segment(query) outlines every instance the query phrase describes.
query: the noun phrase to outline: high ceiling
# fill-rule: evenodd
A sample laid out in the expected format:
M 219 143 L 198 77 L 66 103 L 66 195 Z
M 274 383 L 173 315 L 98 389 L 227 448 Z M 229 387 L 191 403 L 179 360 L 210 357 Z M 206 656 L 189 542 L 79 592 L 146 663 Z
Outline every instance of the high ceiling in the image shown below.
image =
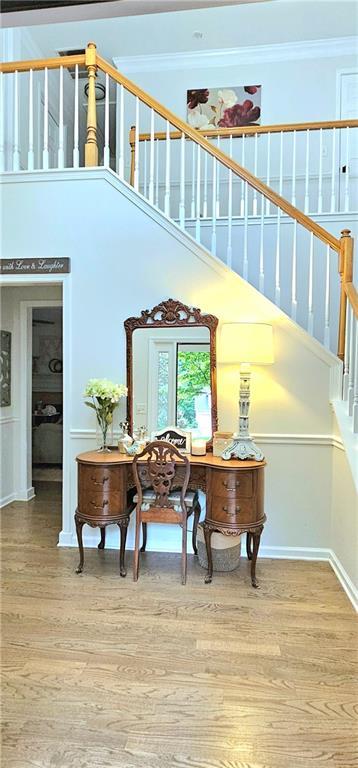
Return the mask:
M 95 19 L 112 18 L 127 16 L 136 16 L 146 14 L 161 13 L 247 4 L 262 2 L 267 2 L 267 0 L 1 0 L 2 21 L 3 27 L 23 26 Z

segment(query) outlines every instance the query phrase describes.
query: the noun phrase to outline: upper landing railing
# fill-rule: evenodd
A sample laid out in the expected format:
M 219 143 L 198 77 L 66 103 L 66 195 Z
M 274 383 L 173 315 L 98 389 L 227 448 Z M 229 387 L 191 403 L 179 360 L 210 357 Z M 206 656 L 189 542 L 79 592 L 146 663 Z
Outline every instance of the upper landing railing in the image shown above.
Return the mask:
M 338 354 L 345 362 L 346 393 L 350 392 L 351 408 L 358 415 L 357 293 L 353 285 L 353 242 L 347 229 L 339 240 L 301 210 L 284 195 L 284 159 L 287 154 L 284 143 L 285 126 L 244 128 L 241 148 L 246 145 L 245 164 L 234 159 L 234 142 L 237 133 L 232 129 L 223 137 L 216 136 L 216 142 L 186 123 L 120 73 L 97 54 L 95 43 L 90 43 L 83 55 L 0 64 L 0 154 L 0 170 L 14 171 L 102 165 L 115 171 L 122 181 L 132 180 L 134 189 L 233 268 L 331 349 L 337 321 L 337 304 L 339 292 Z M 271 175 L 259 179 L 259 137 L 275 135 L 279 136 L 279 157 L 278 192 L 270 187 Z M 298 136 L 298 128 L 290 126 L 292 167 L 298 158 L 297 147 L 292 137 Z M 251 132 L 253 152 L 254 173 L 245 166 Z M 335 138 L 333 156 L 338 157 L 340 125 L 331 123 Z M 323 126 L 311 126 L 307 130 L 316 132 L 323 147 Z M 350 120 L 343 130 L 351 131 L 358 123 Z M 308 162 L 313 161 L 312 142 L 309 138 Z M 323 166 L 318 171 L 318 187 L 323 174 Z M 339 194 L 334 181 L 334 194 Z M 127 140 L 131 130 L 131 146 Z M 4 116 L 4 101 L 8 108 Z

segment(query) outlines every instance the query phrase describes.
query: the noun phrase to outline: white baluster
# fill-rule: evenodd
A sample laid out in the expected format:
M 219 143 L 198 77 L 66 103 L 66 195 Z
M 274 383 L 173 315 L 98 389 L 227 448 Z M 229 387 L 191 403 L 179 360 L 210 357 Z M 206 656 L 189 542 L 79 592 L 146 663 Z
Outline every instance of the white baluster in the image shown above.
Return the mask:
M 105 78 L 105 121 L 104 144 L 104 167 L 110 167 L 110 158 L 109 135 L 109 77 L 107 72 Z
M 245 180 L 245 188 L 244 211 L 244 242 L 243 265 L 243 277 L 247 282 L 248 278 L 248 184 Z
M 43 142 L 42 165 L 43 169 L 49 169 L 49 160 L 48 137 L 48 70 L 49 69 L 45 68 L 44 73 L 44 97 L 43 120 Z
M 4 74 L 0 71 L 0 172 L 5 171 L 5 165 L 4 130 Z
M 166 151 L 165 174 L 165 196 L 164 211 L 166 216 L 170 217 L 170 125 L 168 121 L 166 121 Z
M 63 108 L 63 68 L 61 65 L 59 72 L 59 134 L 58 157 L 58 168 L 62 169 L 64 166 L 64 131 Z
M 346 166 L 345 179 L 344 202 L 344 211 L 347 212 L 349 211 L 349 154 L 349 126 L 346 129 Z
M 118 174 L 121 180 L 124 178 L 124 89 L 123 85 L 117 86 L 117 100 L 119 91 L 119 149 L 118 170 Z
M 182 229 L 186 228 L 185 227 L 185 134 L 182 132 L 180 142 L 180 191 L 179 214 L 179 224 Z
M 282 130 L 280 133 L 280 144 L 279 165 L 279 193 L 282 197 L 283 187 L 283 137 L 284 135 Z
M 291 199 L 292 205 L 296 206 L 296 130 L 294 130 L 292 140 L 292 192 Z
M 220 170 L 221 164 L 217 162 L 217 180 L 216 201 L 216 216 L 219 217 L 220 215 Z M 220 149 L 220 136 L 218 136 L 217 139 L 217 148 Z
M 152 205 L 154 201 L 154 160 L 155 138 L 154 126 L 155 118 L 155 114 L 153 109 L 151 109 L 150 130 L 150 151 L 149 174 L 149 201 Z
M 34 170 L 34 124 L 33 101 L 33 71 L 34 70 L 30 69 L 29 74 L 29 119 L 28 142 L 28 170 Z
M 241 186 L 241 196 L 240 211 L 240 215 L 242 218 L 245 214 L 245 183 L 244 179 L 242 179 Z M 241 164 L 244 169 L 245 165 L 245 135 L 243 132 L 242 137 L 242 149 Z
M 258 135 L 259 134 L 255 133 L 254 138 L 254 174 L 257 178 L 258 155 Z M 255 188 L 253 191 L 253 195 L 252 212 L 255 217 L 258 213 L 258 198 L 257 191 Z
M 158 209 L 159 207 L 159 149 L 160 145 L 159 143 L 159 139 L 156 139 L 156 173 L 155 194 L 155 205 Z
M 275 302 L 278 307 L 280 307 L 280 243 L 281 233 L 280 229 L 281 223 L 281 210 L 279 207 L 277 210 L 277 220 L 276 241 L 275 264 Z
M 325 293 L 325 315 L 324 338 L 324 344 L 329 350 L 330 346 L 330 248 L 328 244 L 326 251 L 326 270 Z
M 136 97 L 135 102 L 135 150 L 134 173 L 134 188 L 137 192 L 139 189 L 139 129 L 139 99 L 140 98 Z
M 14 133 L 13 156 L 13 171 L 18 171 L 20 168 L 20 162 L 19 139 L 19 100 L 18 77 L 18 71 L 15 71 L 14 76 Z
M 73 160 L 73 167 L 78 169 L 79 165 L 79 98 L 78 85 L 79 87 L 78 78 L 78 65 L 75 65 L 75 90 L 74 97 L 75 95 L 74 108 L 74 137 Z
M 351 307 L 350 318 L 350 336 L 349 359 L 349 367 L 348 390 L 347 394 L 348 406 L 348 412 L 349 416 L 353 416 L 354 392 L 354 384 L 355 362 L 356 341 L 355 338 L 356 328 L 356 324 L 353 310 Z
M 208 154 L 205 150 L 204 155 L 204 183 L 203 206 L 203 218 L 207 218 L 208 214 Z
M 212 185 L 212 227 L 211 250 L 214 256 L 216 254 L 216 180 L 217 162 L 215 157 L 213 157 L 213 162 Z
M 312 231 L 310 234 L 310 240 L 309 263 L 309 272 L 308 295 L 308 332 L 313 335 L 314 320 L 313 305 L 313 271 L 314 249 L 314 237 Z
M 266 185 L 270 187 L 270 165 L 271 159 L 270 155 L 271 149 L 271 135 L 269 132 L 267 135 L 267 156 L 266 179 Z M 270 200 L 266 198 L 266 216 L 270 215 Z
M 147 142 L 148 141 L 144 140 L 144 162 L 143 183 L 143 196 L 147 198 Z
M 322 177 L 323 159 L 323 133 L 322 128 L 319 131 L 319 163 L 318 186 L 318 213 L 322 213 L 323 201 Z
M 351 308 L 350 304 L 347 300 L 346 323 L 345 348 L 344 353 L 343 381 L 343 400 L 347 402 L 348 396 L 349 373 L 350 367 L 350 361 L 349 357 L 350 349 L 350 341 L 351 321 L 350 323 Z
M 354 385 L 353 408 L 353 432 L 356 433 L 358 432 L 358 335 L 357 320 L 355 317 L 355 335 L 356 339 L 355 360 Z
M 261 207 L 260 230 L 260 245 L 259 268 L 259 291 L 264 294 L 264 220 L 265 200 L 263 196 L 261 198 Z
M 198 242 L 200 242 L 200 202 L 201 180 L 200 176 L 201 170 L 201 161 L 200 146 L 198 143 L 197 148 L 197 168 L 196 191 L 196 216 L 195 237 Z
M 295 322 L 297 318 L 297 222 L 295 218 L 293 221 L 293 239 L 292 262 L 292 294 L 291 317 Z
M 310 135 L 309 130 L 306 130 L 306 145 L 305 168 L 305 191 L 304 208 L 304 212 L 307 214 L 309 211 L 309 172 L 310 150 Z
M 331 180 L 331 197 L 330 212 L 334 214 L 336 207 L 336 196 L 335 192 L 336 186 L 336 166 L 335 168 L 336 160 L 336 130 L 337 129 L 333 128 L 332 137 L 332 157 Z
M 232 265 L 232 172 L 229 168 L 228 177 L 228 232 L 227 255 L 227 264 L 230 268 Z M 230 135 L 229 144 L 229 155 L 232 159 L 232 135 Z
M 194 219 L 195 217 L 195 142 L 192 142 L 192 181 L 191 202 L 191 218 Z

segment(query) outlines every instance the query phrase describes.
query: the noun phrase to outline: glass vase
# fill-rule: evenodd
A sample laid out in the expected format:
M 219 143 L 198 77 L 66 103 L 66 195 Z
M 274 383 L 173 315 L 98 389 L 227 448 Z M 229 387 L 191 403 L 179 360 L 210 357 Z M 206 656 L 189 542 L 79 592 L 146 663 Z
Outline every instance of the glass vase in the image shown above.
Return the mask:
M 104 426 L 101 423 L 97 422 L 96 427 L 96 442 L 97 452 L 107 453 L 110 452 L 110 446 L 113 446 L 113 422 Z

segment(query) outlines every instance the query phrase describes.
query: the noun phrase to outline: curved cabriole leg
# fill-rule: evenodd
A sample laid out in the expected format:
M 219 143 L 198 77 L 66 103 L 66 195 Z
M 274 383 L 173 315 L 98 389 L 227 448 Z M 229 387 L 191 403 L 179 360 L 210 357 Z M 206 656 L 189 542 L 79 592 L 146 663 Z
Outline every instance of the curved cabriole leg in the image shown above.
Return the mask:
M 105 547 L 105 538 L 106 534 L 105 531 L 105 527 L 101 527 L 100 529 L 101 535 L 100 543 L 98 545 L 98 549 L 103 550 Z
M 140 530 L 141 522 L 140 517 L 137 510 L 136 515 L 136 521 L 135 542 L 135 546 L 133 560 L 133 580 L 136 581 L 138 580 L 139 566 L 139 548 Z
M 200 519 L 201 507 L 199 501 L 196 502 L 194 509 L 194 519 L 192 537 L 192 547 L 195 555 L 197 555 L 197 532 L 199 520 Z
M 261 529 L 256 533 L 252 534 L 253 540 L 253 551 L 251 563 L 251 582 L 254 589 L 259 587 L 256 577 L 256 564 L 259 548 L 262 529 Z
M 253 556 L 252 549 L 252 536 L 251 532 L 247 532 L 246 535 L 246 546 L 247 558 L 250 562 L 252 559 L 252 554 Z
M 212 529 L 210 528 L 204 523 L 204 535 L 205 539 L 206 549 L 208 564 L 208 569 L 207 574 L 205 578 L 205 583 L 211 583 L 212 579 L 213 569 L 212 555 L 211 546 L 211 541 Z
M 142 542 L 142 546 L 140 549 L 141 552 L 145 552 L 146 548 L 147 540 L 147 523 L 142 522 L 142 537 L 143 541 Z
M 120 576 L 125 577 L 127 573 L 125 566 L 125 549 L 127 533 L 129 518 L 119 522 L 118 525 L 120 529 Z
M 75 516 L 75 520 L 77 537 L 80 556 L 80 561 L 76 571 L 77 574 L 82 573 L 83 569 L 84 561 L 84 550 L 83 545 L 82 530 L 84 522 L 80 520 Z

